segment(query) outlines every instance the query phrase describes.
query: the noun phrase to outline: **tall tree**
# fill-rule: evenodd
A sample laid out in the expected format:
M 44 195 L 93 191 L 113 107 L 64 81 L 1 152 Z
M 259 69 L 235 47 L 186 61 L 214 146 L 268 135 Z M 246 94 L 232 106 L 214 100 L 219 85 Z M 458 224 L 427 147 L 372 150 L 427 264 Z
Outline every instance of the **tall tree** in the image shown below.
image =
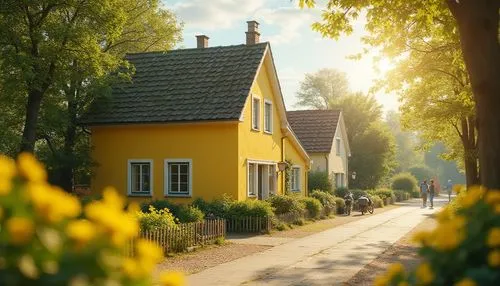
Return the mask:
M 470 81 L 475 103 L 478 132 L 478 149 L 481 172 L 481 183 L 492 189 L 500 189 L 500 131 L 500 117 L 496 114 L 500 107 L 500 64 L 499 23 L 500 1 L 484 0 L 447 0 L 411 1 L 399 0 L 393 1 L 381 0 L 358 1 L 354 0 L 329 0 L 323 15 L 322 22 L 313 24 L 313 28 L 319 31 L 325 36 L 336 38 L 343 32 L 348 33 L 352 32 L 352 21 L 359 17 L 362 12 L 366 12 L 367 23 L 365 27 L 371 34 L 363 40 L 369 45 L 381 47 L 385 55 L 393 57 L 404 56 L 417 30 L 425 34 L 424 39 L 432 38 L 436 30 L 456 30 L 466 68 Z M 316 4 L 314 0 L 300 0 L 299 4 L 312 6 Z M 450 27 L 448 19 L 453 19 Z
M 322 69 L 312 74 L 306 74 L 304 81 L 301 82 L 300 89 L 297 93 L 297 97 L 298 101 L 296 106 L 302 106 L 317 109 L 330 109 L 332 105 L 341 97 L 350 93 L 348 80 L 345 73 L 339 71 L 334 69 Z

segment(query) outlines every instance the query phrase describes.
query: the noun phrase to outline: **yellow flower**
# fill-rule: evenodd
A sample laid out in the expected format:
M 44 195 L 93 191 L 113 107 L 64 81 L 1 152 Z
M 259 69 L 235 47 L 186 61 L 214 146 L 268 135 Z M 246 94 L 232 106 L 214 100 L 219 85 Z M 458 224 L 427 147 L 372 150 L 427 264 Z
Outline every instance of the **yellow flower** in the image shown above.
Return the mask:
M 485 200 L 488 204 L 493 205 L 499 204 L 500 202 L 500 190 L 490 190 L 486 193 L 485 197 Z
M 484 194 L 486 190 L 482 187 L 477 186 L 473 186 L 468 189 L 466 194 L 465 196 L 460 198 L 460 203 L 464 208 L 468 208 L 472 206 L 478 202 Z
M 499 204 L 495 206 L 494 210 L 495 214 L 500 215 L 500 204 Z
M 32 239 L 34 232 L 34 227 L 35 229 L 34 223 L 30 220 L 26 218 L 20 217 L 11 217 L 6 223 L 6 227 L 9 234 L 10 241 L 15 245 L 23 245 L 27 243 Z
M 491 229 L 488 235 L 487 240 L 487 245 L 490 247 L 496 247 L 500 246 L 500 227 L 493 227 L 495 228 Z
M 458 194 L 464 189 L 464 186 L 462 185 L 456 184 L 458 185 L 453 185 L 453 187 L 452 188 L 455 193 Z
M 161 274 L 160 279 L 160 284 L 163 286 L 184 286 L 185 284 L 185 278 L 183 273 L 179 272 L 169 272 Z
M 75 197 L 63 191 L 62 189 L 42 183 L 28 183 L 27 190 L 28 195 L 31 200 L 38 215 L 46 221 L 50 223 L 56 223 L 65 218 L 70 218 L 77 217 L 81 212 L 81 206 L 79 200 Z
M 389 279 L 390 280 L 399 274 L 404 273 L 404 266 L 400 263 L 395 263 L 390 265 L 388 271 L 387 270 L 387 275 Z
M 66 228 L 66 232 L 68 236 L 72 239 L 77 242 L 78 245 L 83 245 L 85 244 L 95 237 L 96 233 L 95 227 L 92 223 L 85 219 L 69 222 Z
M 402 281 L 398 283 L 398 286 L 409 286 L 409 283 L 405 281 Z
M 373 285 L 376 286 L 385 286 L 389 284 L 390 280 L 389 278 L 384 275 L 380 275 L 375 278 Z
M 155 244 L 149 241 L 142 239 L 136 241 L 137 258 L 142 266 L 146 272 L 151 272 L 156 264 L 160 262 L 163 257 L 162 250 Z
M 47 174 L 45 170 L 43 165 L 38 161 L 36 159 L 32 154 L 28 153 L 21 153 L 18 157 L 18 165 L 19 171 L 21 175 L 30 181 L 35 182 L 45 182 L 47 179 Z
M 423 263 L 419 265 L 416 271 L 416 275 L 419 282 L 424 285 L 430 284 L 434 279 L 434 274 L 431 269 L 429 264 L 427 263 Z
M 131 258 L 125 258 L 123 261 L 122 268 L 124 272 L 128 277 L 133 278 L 137 278 L 141 276 L 142 276 L 140 265 L 133 259 Z
M 499 267 L 500 265 L 500 250 L 494 250 L 490 252 L 488 256 L 488 262 L 491 267 Z
M 12 187 L 12 178 L 15 176 L 16 172 L 16 167 L 14 161 L 8 157 L 3 155 L 0 155 L 0 195 L 5 195 L 9 193 Z
M 477 285 L 475 281 L 469 278 L 465 278 L 463 279 L 454 285 L 457 286 L 473 286 Z
M 415 233 L 413 237 L 412 238 L 413 241 L 417 243 L 422 245 L 426 245 L 430 243 L 430 240 L 432 233 L 428 231 L 420 231 L 416 233 Z
M 438 225 L 427 240 L 431 243 L 432 246 L 439 250 L 447 251 L 455 249 L 465 238 L 465 234 L 463 228 L 465 224 L 465 218 L 461 216 L 458 216 L 448 221 L 443 222 Z

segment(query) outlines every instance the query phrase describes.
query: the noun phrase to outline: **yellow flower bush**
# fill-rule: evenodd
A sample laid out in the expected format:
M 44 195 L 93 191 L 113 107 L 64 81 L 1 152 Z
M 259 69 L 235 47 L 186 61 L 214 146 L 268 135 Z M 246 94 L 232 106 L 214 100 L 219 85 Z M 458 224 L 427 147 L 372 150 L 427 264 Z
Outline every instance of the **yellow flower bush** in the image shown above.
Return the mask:
M 423 261 L 415 270 L 407 272 L 402 271 L 400 264 L 390 267 L 386 273 L 375 280 L 373 285 L 457 285 L 461 286 L 478 285 L 500 285 L 500 191 L 491 190 L 489 191 L 482 187 L 472 187 L 468 189 L 461 187 L 455 187 L 458 194 L 456 199 L 436 214 L 437 227 L 430 231 L 418 232 L 413 239 L 421 245 L 419 253 Z
M 0 285 L 152 285 L 151 274 L 157 263 L 163 259 L 162 250 L 149 241 L 138 238 L 139 224 L 137 217 L 138 206 L 133 204 L 128 206 L 112 187 L 103 191 L 103 200 L 90 202 L 83 209 L 78 198 L 46 182 L 47 174 L 42 164 L 29 154 L 23 152 L 16 161 L 0 154 Z M 179 272 L 162 276 L 159 282 L 163 285 L 183 285 L 183 277 Z M 134 256 L 127 255 L 132 244 Z

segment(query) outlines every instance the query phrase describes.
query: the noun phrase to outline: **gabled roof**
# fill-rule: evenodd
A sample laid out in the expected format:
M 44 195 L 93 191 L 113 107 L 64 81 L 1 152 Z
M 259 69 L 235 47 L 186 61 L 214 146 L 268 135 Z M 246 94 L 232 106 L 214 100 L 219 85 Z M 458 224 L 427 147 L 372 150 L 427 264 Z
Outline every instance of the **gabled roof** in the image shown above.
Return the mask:
M 341 115 L 341 110 L 300 110 L 298 111 L 287 111 L 287 118 L 292 129 L 305 149 L 309 153 L 327 153 L 331 152 L 333 141 Z
M 134 54 L 130 54 L 125 58 L 137 69 L 130 82 L 113 85 L 111 97 L 95 101 L 90 111 L 81 119 L 81 123 L 89 125 L 183 122 L 190 121 L 239 120 L 247 97 L 249 93 L 255 77 L 268 47 L 268 43 L 261 43 L 253 45 L 241 45 L 217 47 L 174 50 L 166 52 L 154 52 Z

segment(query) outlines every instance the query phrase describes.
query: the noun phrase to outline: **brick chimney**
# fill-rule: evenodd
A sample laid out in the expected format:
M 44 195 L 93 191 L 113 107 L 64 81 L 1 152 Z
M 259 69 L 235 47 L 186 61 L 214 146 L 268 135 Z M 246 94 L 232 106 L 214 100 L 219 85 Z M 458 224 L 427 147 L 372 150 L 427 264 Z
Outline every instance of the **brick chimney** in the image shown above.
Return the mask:
M 249 45 L 253 45 L 259 43 L 260 33 L 258 32 L 258 28 L 259 24 L 257 21 L 253 20 L 251 21 L 247 21 L 248 26 L 248 30 L 246 33 L 246 44 Z
M 196 36 L 197 40 L 197 48 L 207 48 L 208 46 L 208 41 L 209 37 L 205 35 L 198 35 Z

